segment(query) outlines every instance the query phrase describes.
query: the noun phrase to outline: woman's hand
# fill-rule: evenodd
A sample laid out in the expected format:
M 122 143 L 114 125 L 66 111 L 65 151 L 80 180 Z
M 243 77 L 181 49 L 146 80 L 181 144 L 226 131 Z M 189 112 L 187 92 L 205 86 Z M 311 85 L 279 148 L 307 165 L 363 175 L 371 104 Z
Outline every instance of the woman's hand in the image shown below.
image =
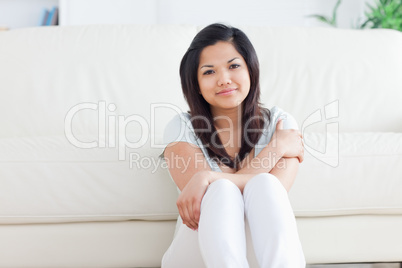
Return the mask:
M 302 138 L 301 132 L 297 130 L 293 129 L 283 129 L 283 121 L 279 120 L 276 125 L 276 129 L 271 141 L 279 148 L 282 153 L 282 157 L 286 157 L 290 158 L 293 157 L 297 157 L 300 163 L 304 160 L 304 144 Z
M 200 212 L 201 202 L 204 195 L 210 182 L 209 183 L 210 171 L 201 171 L 193 175 L 193 176 L 183 189 L 176 202 L 179 212 L 184 224 L 185 224 L 190 228 L 194 230 L 198 230 L 198 224 L 200 217 Z

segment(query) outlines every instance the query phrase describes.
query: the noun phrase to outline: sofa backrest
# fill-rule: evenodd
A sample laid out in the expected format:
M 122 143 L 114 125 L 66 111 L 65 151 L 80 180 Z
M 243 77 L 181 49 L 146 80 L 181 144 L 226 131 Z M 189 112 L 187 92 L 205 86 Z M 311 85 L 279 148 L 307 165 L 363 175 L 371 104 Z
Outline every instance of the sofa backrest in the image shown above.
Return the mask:
M 144 26 L 89 26 L 87 27 L 41 27 L 9 31 L 0 34 L 0 81 L 1 97 L 0 102 L 1 122 L 0 137 L 64 135 L 64 125 L 66 116 L 73 115 L 72 126 L 75 135 L 88 135 L 97 139 L 99 113 L 105 116 L 106 122 L 114 117 L 117 123 L 119 116 L 127 117 L 133 115 L 140 115 L 150 124 L 151 103 L 170 103 L 185 107 L 181 92 L 178 74 L 179 61 L 196 32 L 195 28 L 190 27 Z M 139 126 L 140 118 L 127 126 L 128 133 Z M 94 106 L 94 110 L 90 108 L 68 113 L 73 108 L 80 103 L 83 108 Z M 159 113 L 160 118 L 166 113 Z M 113 110 L 109 104 L 115 105 Z
M 187 106 L 182 96 L 178 71 L 180 60 L 199 28 L 188 26 L 138 26 L 132 25 L 104 26 L 48 27 L 29 28 L 0 33 L 0 106 L 1 120 L 0 137 L 63 135 L 66 116 L 74 115 L 72 122 L 75 135 L 99 132 L 98 113 L 104 113 L 106 119 L 119 120 L 117 116 L 139 115 L 145 119 L 131 118 L 133 122 L 127 125 L 126 132 L 135 135 L 140 124 L 147 122 L 151 134 L 160 138 L 167 120 L 174 115 L 174 108 L 162 107 L 163 103 L 173 104 L 185 111 Z M 346 30 L 322 28 L 288 28 L 240 27 L 249 36 L 257 51 L 261 67 L 261 79 L 262 101 L 269 107 L 277 105 L 294 115 L 300 126 L 314 111 L 338 100 L 338 119 L 341 132 L 383 131 L 402 131 L 402 57 L 402 33 L 390 30 Z M 80 102 L 87 108 L 76 113 L 68 112 Z M 151 113 L 155 113 L 156 122 L 150 120 Z M 151 123 L 155 126 L 151 132 Z
M 384 29 L 368 30 L 355 30 L 324 28 L 248 28 L 243 29 L 248 33 L 258 52 L 261 65 L 261 81 L 263 102 L 269 107 L 277 105 L 292 113 L 305 132 L 324 132 L 326 122 L 339 122 L 339 132 L 402 132 L 402 106 L 399 104 L 402 100 L 402 33 L 397 31 Z M 315 120 L 314 115 L 317 110 L 321 110 L 322 124 L 310 124 Z

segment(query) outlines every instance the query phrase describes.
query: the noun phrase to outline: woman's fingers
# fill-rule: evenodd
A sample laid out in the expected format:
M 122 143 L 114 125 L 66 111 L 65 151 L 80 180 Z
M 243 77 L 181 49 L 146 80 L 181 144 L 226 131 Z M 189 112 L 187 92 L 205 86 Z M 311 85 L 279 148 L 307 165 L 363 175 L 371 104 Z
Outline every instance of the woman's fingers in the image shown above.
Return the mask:
M 194 202 L 193 205 L 193 210 L 194 220 L 196 224 L 196 229 L 198 229 L 198 225 L 200 218 L 200 208 L 201 202 Z
M 209 183 L 208 179 L 209 172 L 202 171 L 195 174 L 192 178 L 183 189 L 178 199 L 177 204 L 180 210 L 182 217 L 184 225 L 185 224 L 190 228 L 194 230 L 198 229 L 198 224 L 200 217 L 200 208 L 202 199 L 208 187 Z
M 188 226 L 190 228 L 192 228 L 190 222 L 190 217 L 187 209 L 184 203 L 178 201 L 177 204 L 179 211 L 179 213 L 182 219 L 183 223 L 184 224 Z
M 183 224 L 187 225 L 187 220 L 186 216 L 187 218 L 186 214 L 181 206 L 178 205 L 178 208 L 180 216 L 182 220 L 182 222 Z
M 276 129 L 278 130 L 279 129 L 283 129 L 283 120 L 281 119 L 280 118 L 277 122 Z
M 304 158 L 304 142 L 302 138 L 300 138 L 300 144 L 301 142 L 300 149 L 299 163 L 303 162 Z
M 187 225 L 190 229 L 194 229 L 192 230 L 198 229 L 198 219 L 197 221 L 193 211 L 193 204 L 190 202 L 178 202 L 177 204 L 179 211 L 179 213 L 183 221 L 183 224 Z
M 189 215 L 189 224 L 193 230 L 197 229 L 198 224 L 197 223 L 195 220 L 193 209 L 193 204 L 192 202 L 188 202 L 186 207 Z
M 183 210 L 185 215 L 185 221 L 182 222 L 187 225 L 189 228 L 194 230 L 195 227 L 191 218 L 189 210 L 188 211 L 188 206 L 185 206 Z
M 304 153 L 303 153 L 298 156 L 299 162 L 300 163 L 302 163 L 304 159 Z

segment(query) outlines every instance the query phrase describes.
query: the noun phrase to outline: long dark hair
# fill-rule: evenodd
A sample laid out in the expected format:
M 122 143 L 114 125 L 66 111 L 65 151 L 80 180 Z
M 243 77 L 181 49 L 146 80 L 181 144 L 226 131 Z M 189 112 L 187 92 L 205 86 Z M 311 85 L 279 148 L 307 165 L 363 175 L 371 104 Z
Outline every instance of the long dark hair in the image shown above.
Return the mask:
M 266 117 L 269 121 L 270 115 L 270 111 L 262 106 L 260 102 L 259 65 L 257 56 L 254 48 L 247 36 L 239 29 L 221 24 L 215 23 L 204 28 L 196 35 L 187 51 L 183 57 L 180 66 L 180 71 L 181 83 L 184 96 L 189 106 L 192 124 L 196 134 L 206 148 L 210 157 L 232 168 L 239 169 L 239 164 L 255 146 L 261 136 L 265 121 L 263 113 L 267 115 Z M 243 103 L 242 115 L 241 120 L 243 128 L 241 134 L 241 147 L 238 155 L 234 158 L 230 157 L 224 147 L 218 135 L 212 135 L 216 130 L 213 117 L 208 103 L 199 92 L 200 91 L 197 74 L 199 64 L 200 54 L 205 47 L 213 45 L 220 41 L 230 42 L 244 59 L 246 63 L 250 77 L 250 90 Z M 247 121 L 247 129 L 244 127 Z M 214 137 L 214 141 L 212 143 L 212 137 Z M 207 129 L 211 131 L 204 131 Z

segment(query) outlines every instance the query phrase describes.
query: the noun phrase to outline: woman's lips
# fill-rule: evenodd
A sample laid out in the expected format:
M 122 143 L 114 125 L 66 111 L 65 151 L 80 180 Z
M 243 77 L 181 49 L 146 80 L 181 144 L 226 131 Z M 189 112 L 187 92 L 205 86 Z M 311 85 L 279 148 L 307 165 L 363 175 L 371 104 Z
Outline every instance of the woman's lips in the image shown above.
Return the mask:
M 232 94 L 236 89 L 237 88 L 228 88 L 230 89 L 225 89 L 217 93 L 217 95 L 223 96 Z

